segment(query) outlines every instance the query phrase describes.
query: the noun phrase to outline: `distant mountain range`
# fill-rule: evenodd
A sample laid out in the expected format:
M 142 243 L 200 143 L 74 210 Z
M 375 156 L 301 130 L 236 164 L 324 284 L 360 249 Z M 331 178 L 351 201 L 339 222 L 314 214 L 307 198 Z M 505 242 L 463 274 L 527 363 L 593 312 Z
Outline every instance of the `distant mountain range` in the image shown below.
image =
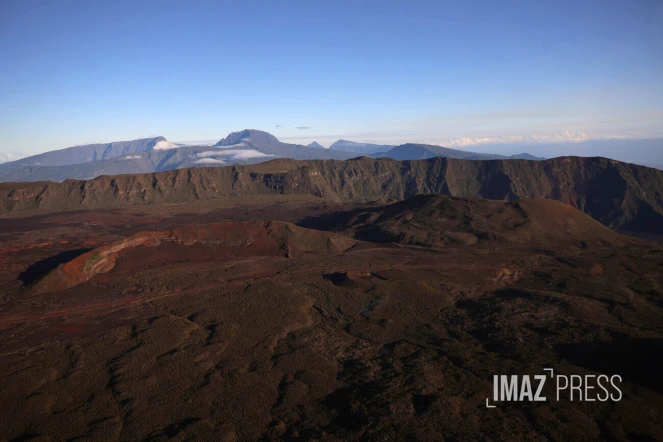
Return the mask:
M 408 143 L 396 146 L 392 145 L 383 145 L 367 143 L 361 143 L 345 140 L 338 140 L 330 146 L 330 149 L 341 151 L 350 152 L 377 158 L 391 158 L 399 160 L 409 160 L 433 158 L 438 156 L 451 158 L 477 160 L 500 159 L 516 159 L 543 160 L 543 157 L 537 157 L 526 153 L 509 156 L 486 153 L 480 153 L 442 147 L 435 145 Z M 316 142 L 309 144 L 310 147 L 323 147 Z
M 382 152 L 386 152 L 395 147 L 394 145 L 382 145 L 366 143 L 359 143 L 351 141 L 345 140 L 338 140 L 330 146 L 330 149 L 357 153 L 362 154 L 369 156 L 372 154 L 374 154 Z
M 225 149 L 229 148 L 262 154 L 257 156 L 263 161 L 275 158 L 273 157 L 287 158 L 299 160 L 312 159 L 349 159 L 356 155 L 332 149 L 322 149 L 295 144 L 283 143 L 269 133 L 257 130 L 245 129 L 246 130 L 232 133 L 214 145 L 219 149 L 215 156 L 222 159 L 226 156 Z M 244 153 L 244 157 L 250 155 L 249 153 Z
M 90 179 L 98 176 L 155 172 L 183 168 L 249 164 L 253 164 L 277 158 L 308 159 L 348 159 L 356 155 L 350 153 L 324 149 L 311 148 L 294 144 L 282 143 L 270 134 L 255 130 L 244 130 L 229 135 L 212 146 L 178 146 L 162 137 L 123 142 L 77 146 L 54 151 L 0 164 L 0 182 L 53 181 L 59 182 L 69 179 Z
M 393 148 L 386 152 L 374 155 L 374 157 L 386 157 L 398 160 L 429 159 L 427 158 L 442 157 L 472 160 L 512 159 L 543 160 L 544 158 L 538 157 L 525 153 L 516 155 L 508 156 L 472 152 L 454 149 L 433 145 L 408 143 Z
M 0 164 L 0 181 L 29 181 L 44 180 L 61 181 L 68 178 L 91 178 L 104 172 L 115 173 L 135 173 L 155 171 L 154 163 L 160 161 L 162 157 L 167 156 L 169 151 L 177 146 L 168 141 L 163 137 L 156 137 L 127 141 L 76 146 L 44 153 Z
M 155 137 L 128 141 L 124 141 L 101 144 L 95 144 L 76 146 L 44 153 L 25 158 L 20 161 L 21 165 L 40 166 L 61 166 L 87 163 L 110 158 L 118 157 L 155 150 L 169 149 L 175 147 L 163 137 Z
M 253 164 L 277 158 L 288 158 L 298 160 L 333 159 L 344 160 L 359 156 L 385 157 L 400 160 L 424 159 L 439 156 L 453 158 L 478 160 L 493 159 L 524 159 L 539 160 L 543 159 L 526 154 L 517 155 L 509 157 L 493 154 L 477 153 L 431 145 L 415 144 L 405 144 L 400 146 L 382 145 L 339 140 L 327 149 L 315 142 L 307 146 L 282 142 L 268 132 L 248 129 L 232 133 L 212 146 L 184 146 L 171 143 L 163 137 L 150 138 L 128 141 L 77 146 L 48 152 L 0 164 L 0 182 L 43 181 L 63 181 L 67 179 L 90 179 L 102 175 L 112 175 L 157 172 L 182 168 Z

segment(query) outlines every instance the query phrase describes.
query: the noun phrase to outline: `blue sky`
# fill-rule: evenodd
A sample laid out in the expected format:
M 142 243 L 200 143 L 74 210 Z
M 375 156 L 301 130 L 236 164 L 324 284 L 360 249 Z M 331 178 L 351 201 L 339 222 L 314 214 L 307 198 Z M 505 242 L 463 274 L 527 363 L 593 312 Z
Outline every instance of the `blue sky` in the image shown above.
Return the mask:
M 650 137 L 663 135 L 663 0 L 461 1 L 208 1 L 67 1 L 3 0 L 0 7 L 0 152 L 35 153 L 79 144 L 162 135 L 173 141 L 219 139 L 232 131 L 248 128 L 267 130 L 283 140 L 306 142 L 316 139 L 326 145 L 339 138 L 394 143 L 408 141 L 429 142 L 465 148 L 481 143 L 560 141 L 612 137 Z

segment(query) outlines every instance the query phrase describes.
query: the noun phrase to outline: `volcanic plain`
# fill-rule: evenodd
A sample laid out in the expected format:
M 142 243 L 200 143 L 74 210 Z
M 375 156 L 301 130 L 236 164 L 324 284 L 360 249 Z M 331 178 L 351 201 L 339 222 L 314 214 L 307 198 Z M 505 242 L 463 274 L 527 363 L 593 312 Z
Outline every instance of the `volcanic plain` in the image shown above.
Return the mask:
M 663 244 L 617 233 L 570 205 L 546 199 L 501 201 L 422 194 L 402 201 L 330 202 L 312 194 L 253 196 L 64 212 L 4 214 L 0 220 L 0 441 L 131 441 L 424 440 L 663 440 Z M 621 401 L 554 401 L 554 384 L 545 384 L 546 402 L 504 402 L 487 409 L 495 374 L 541 374 L 545 367 L 567 375 L 621 375 Z

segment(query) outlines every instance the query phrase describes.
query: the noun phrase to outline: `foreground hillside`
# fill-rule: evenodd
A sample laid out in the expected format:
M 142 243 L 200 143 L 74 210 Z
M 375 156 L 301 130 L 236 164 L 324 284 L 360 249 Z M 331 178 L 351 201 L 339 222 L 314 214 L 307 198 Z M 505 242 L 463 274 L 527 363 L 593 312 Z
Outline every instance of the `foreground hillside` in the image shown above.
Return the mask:
M 312 197 L 272 195 L 231 200 L 237 205 L 206 211 L 210 201 L 151 205 L 104 211 L 63 212 L 17 219 L 0 218 L 0 440 L 160 441 L 165 440 L 238 441 L 530 440 L 662 440 L 663 385 L 662 246 L 615 233 L 568 205 L 544 199 L 507 202 L 429 195 L 389 204 L 352 205 L 351 211 Z M 545 367 L 567 376 L 621 375 L 620 400 L 586 402 L 556 397 L 553 382 L 545 383 L 545 402 L 502 402 L 486 409 L 494 374 L 542 374 Z
M 312 195 L 328 201 L 361 202 L 389 199 L 399 200 L 419 194 L 435 194 L 493 199 L 541 198 L 554 199 L 580 209 L 608 227 L 636 232 L 663 233 L 663 171 L 602 158 L 562 157 L 543 161 L 509 160 L 474 161 L 443 158 L 413 161 L 362 158 L 345 161 L 309 161 L 277 160 L 256 165 L 215 168 L 198 168 L 137 175 L 104 176 L 88 181 L 69 180 L 62 183 L 0 183 L 0 212 L 9 213 L 111 208 L 167 202 L 171 203 L 232 197 L 278 194 Z
M 371 208 L 364 208 L 339 214 L 333 214 L 307 220 L 304 225 L 313 228 L 340 231 L 366 241 L 388 242 L 429 247 L 450 247 L 466 245 L 499 246 L 509 243 L 539 245 L 543 247 L 556 243 L 571 244 L 575 247 L 586 247 L 590 245 L 623 245 L 628 242 L 624 236 L 620 235 L 567 204 L 544 199 L 518 200 L 509 202 L 459 198 L 434 195 L 420 195 L 390 205 Z

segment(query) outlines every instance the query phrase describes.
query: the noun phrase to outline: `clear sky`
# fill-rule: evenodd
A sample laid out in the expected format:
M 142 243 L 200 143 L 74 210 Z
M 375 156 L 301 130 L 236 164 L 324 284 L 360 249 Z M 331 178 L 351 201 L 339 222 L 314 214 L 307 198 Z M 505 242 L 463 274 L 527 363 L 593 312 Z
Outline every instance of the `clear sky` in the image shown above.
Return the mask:
M 141 1 L 1 0 L 0 5 L 0 152 L 34 153 L 80 144 L 162 135 L 172 141 L 220 139 L 232 131 L 248 128 L 267 130 L 283 140 L 306 142 L 316 139 L 326 145 L 338 138 L 379 142 L 425 141 L 462 147 L 482 142 L 511 142 L 558 141 L 619 136 L 648 137 L 663 135 L 663 0 L 601 0 L 325 1 Z

